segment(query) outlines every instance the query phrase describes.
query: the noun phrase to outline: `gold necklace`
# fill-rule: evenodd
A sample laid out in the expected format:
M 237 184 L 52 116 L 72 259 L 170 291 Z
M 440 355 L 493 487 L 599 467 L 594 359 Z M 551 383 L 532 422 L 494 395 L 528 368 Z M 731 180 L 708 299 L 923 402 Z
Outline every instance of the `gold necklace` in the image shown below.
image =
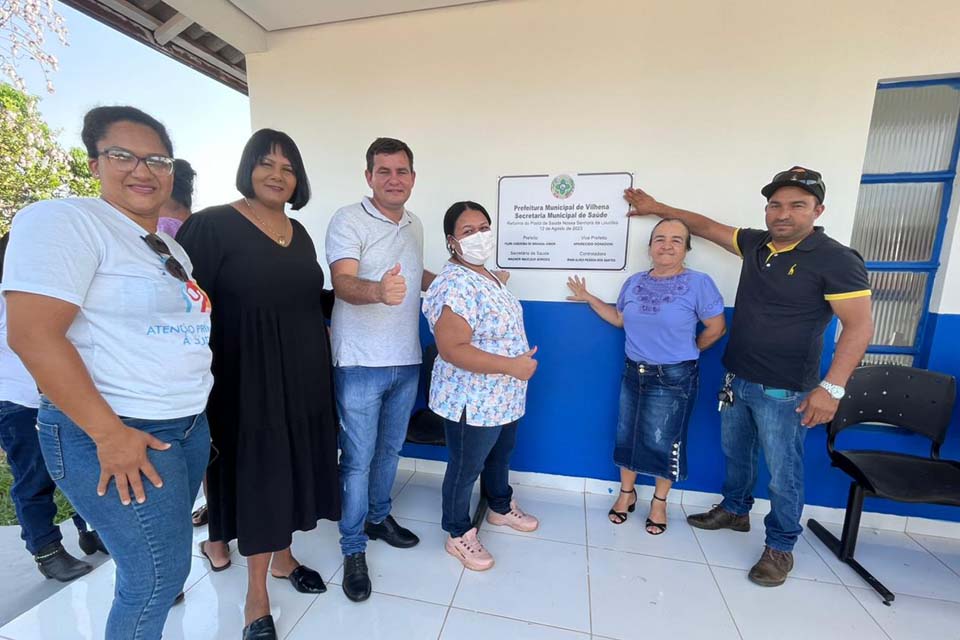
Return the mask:
M 284 248 L 288 244 L 284 234 L 277 233 L 271 225 L 263 220 L 255 211 L 246 197 L 243 198 L 243 199 L 250 212 L 259 223 L 264 228 L 271 234 L 275 236 L 275 242 Z

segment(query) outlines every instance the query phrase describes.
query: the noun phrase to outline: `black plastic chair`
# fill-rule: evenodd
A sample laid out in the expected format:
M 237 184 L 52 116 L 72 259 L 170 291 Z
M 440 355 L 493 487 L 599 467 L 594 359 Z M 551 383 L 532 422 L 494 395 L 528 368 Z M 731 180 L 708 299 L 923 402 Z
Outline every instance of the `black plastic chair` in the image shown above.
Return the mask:
M 813 518 L 807 521 L 808 528 L 842 561 L 847 564 L 878 592 L 889 607 L 895 595 L 854 559 L 859 525 L 865 497 L 880 497 L 902 502 L 960 506 L 960 462 L 940 459 L 939 453 L 946 436 L 956 395 L 956 379 L 950 375 L 909 367 L 876 365 L 857 368 L 846 385 L 846 396 L 841 400 L 835 417 L 827 426 L 827 449 L 832 463 L 852 478 L 841 538 L 837 538 Z M 932 441 L 930 456 L 924 457 L 885 451 L 835 449 L 835 438 L 844 429 L 861 423 L 880 423 L 925 436 Z
M 415 444 L 446 447 L 444 423 L 444 419 L 436 414 L 427 406 L 414 412 L 409 420 L 406 442 Z M 439 351 L 434 343 L 424 348 L 420 382 L 424 392 L 424 397 L 429 398 L 434 363 Z M 472 525 L 479 529 L 486 512 L 488 505 L 485 489 L 481 480 L 480 487 L 480 500 L 472 519 Z

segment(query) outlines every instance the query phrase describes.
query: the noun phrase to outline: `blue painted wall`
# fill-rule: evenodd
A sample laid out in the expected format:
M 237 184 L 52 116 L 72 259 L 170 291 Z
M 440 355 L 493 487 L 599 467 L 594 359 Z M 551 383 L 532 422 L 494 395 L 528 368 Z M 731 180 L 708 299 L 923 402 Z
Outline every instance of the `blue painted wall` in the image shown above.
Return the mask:
M 610 480 L 618 480 L 618 468 L 612 463 L 612 450 L 616 425 L 620 377 L 623 366 L 624 333 L 601 320 L 584 304 L 557 302 L 524 302 L 525 324 L 531 345 L 538 345 L 539 369 L 529 385 L 526 417 L 522 420 L 512 468 L 517 470 Z M 721 356 L 726 343 L 725 338 L 701 357 L 701 390 L 689 429 L 688 453 L 689 477 L 677 487 L 719 494 L 723 479 L 723 461 L 720 446 L 720 425 L 716 394 L 722 375 Z M 830 466 L 826 451 L 826 435 L 823 426 L 809 431 L 806 443 L 806 503 L 845 508 L 849 482 L 848 476 Z M 960 376 L 960 315 L 931 315 L 929 368 Z M 919 436 L 894 434 L 887 429 L 872 427 L 845 431 L 837 443 L 843 447 L 889 449 L 928 455 L 929 441 Z M 960 509 L 867 499 L 866 510 L 960 521 Z M 955 407 L 951 431 L 941 453 L 944 458 L 960 459 L 960 408 Z M 445 459 L 445 450 L 437 447 L 406 445 L 403 455 L 432 459 Z M 762 468 L 755 495 L 765 499 L 768 474 Z M 424 345 L 434 342 L 425 322 L 421 318 L 421 336 Z M 825 364 L 832 354 L 832 341 L 827 340 Z M 729 323 L 732 309 L 726 309 Z

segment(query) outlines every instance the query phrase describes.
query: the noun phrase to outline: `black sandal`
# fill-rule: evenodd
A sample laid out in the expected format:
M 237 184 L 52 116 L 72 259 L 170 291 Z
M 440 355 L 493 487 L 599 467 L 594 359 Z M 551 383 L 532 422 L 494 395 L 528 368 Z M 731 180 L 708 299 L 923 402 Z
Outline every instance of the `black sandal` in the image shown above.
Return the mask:
M 667 530 L 667 524 L 654 522 L 649 516 L 646 520 L 645 527 L 648 534 L 653 535 L 661 535 Z M 653 500 L 657 500 L 666 503 L 666 498 L 661 498 L 654 493 L 653 498 L 651 501 L 651 508 L 652 510 Z M 655 529 L 657 531 L 651 531 L 651 528 Z
M 208 524 L 208 506 L 205 504 L 192 512 L 191 519 L 192 525 L 195 527 L 200 527 Z
M 616 518 L 616 520 L 610 519 L 610 522 L 616 525 L 620 525 L 626 522 L 628 518 L 628 512 L 633 513 L 636 507 L 637 499 L 636 489 L 635 488 L 630 491 L 625 491 L 621 488 L 619 493 L 628 494 L 633 494 L 635 498 L 634 502 L 627 507 L 627 512 L 617 512 L 612 507 L 608 513 L 608 520 L 611 515 Z
M 202 541 L 198 544 L 199 552 L 208 562 L 212 571 L 215 572 L 220 572 L 226 570 L 232 565 L 232 561 L 229 558 L 224 565 L 217 566 L 205 550 L 205 542 L 210 542 L 209 541 Z M 227 545 L 227 551 L 229 555 L 230 550 L 229 545 Z

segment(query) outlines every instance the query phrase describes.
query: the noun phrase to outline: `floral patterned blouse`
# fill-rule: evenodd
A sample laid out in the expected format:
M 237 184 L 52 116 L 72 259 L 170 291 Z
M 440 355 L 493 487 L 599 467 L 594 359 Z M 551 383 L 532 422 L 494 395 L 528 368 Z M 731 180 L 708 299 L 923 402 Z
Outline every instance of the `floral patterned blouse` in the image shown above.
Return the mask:
M 519 300 L 503 286 L 461 265 L 447 263 L 426 292 L 422 307 L 432 333 L 445 305 L 464 319 L 473 330 L 471 344 L 478 349 L 501 356 L 514 357 L 529 350 Z M 499 426 L 515 421 L 524 415 L 527 382 L 502 374 L 483 374 L 466 371 L 445 361 L 438 354 L 433 367 L 429 406 L 436 414 L 453 421 L 459 421 L 465 409 L 467 424 L 474 426 Z

